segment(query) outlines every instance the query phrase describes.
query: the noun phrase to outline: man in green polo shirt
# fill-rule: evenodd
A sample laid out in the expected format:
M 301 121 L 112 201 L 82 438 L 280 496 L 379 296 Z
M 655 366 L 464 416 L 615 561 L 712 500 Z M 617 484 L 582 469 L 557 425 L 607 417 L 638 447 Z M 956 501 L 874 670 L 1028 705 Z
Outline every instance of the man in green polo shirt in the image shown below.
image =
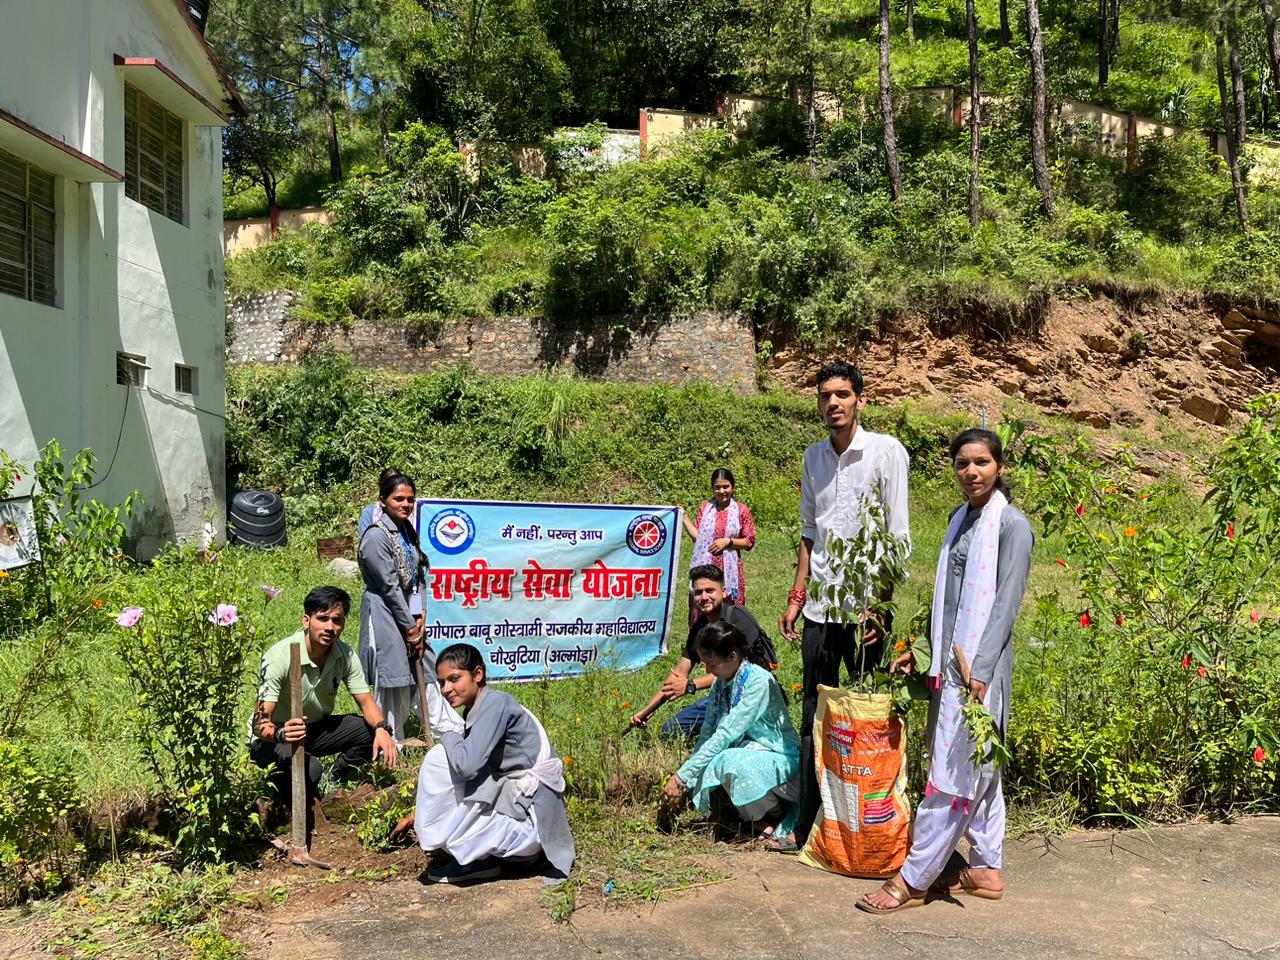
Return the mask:
M 314 798 L 322 771 L 318 757 L 339 754 L 331 772 L 339 782 L 349 782 L 364 763 L 380 760 L 387 766 L 395 767 L 398 754 L 391 730 L 372 695 L 355 652 L 340 639 L 351 604 L 350 596 L 340 588 L 326 586 L 313 589 L 305 598 L 301 631 L 272 645 L 262 656 L 256 709 L 251 724 L 250 756 L 261 767 L 275 767 L 270 777 L 279 798 L 288 803 L 291 797 L 291 763 L 293 744 L 301 742 L 306 746 L 308 795 Z M 290 718 L 290 646 L 301 645 L 303 718 Z M 363 714 L 333 715 L 339 685 L 345 685 Z

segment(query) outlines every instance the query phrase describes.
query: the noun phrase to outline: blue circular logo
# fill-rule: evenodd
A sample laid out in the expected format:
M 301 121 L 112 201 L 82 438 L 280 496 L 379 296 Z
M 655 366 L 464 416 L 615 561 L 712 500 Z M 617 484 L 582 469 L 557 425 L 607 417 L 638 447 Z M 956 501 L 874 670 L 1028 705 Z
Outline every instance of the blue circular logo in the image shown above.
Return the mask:
M 469 514 L 459 508 L 449 507 L 438 512 L 431 519 L 426 530 L 428 538 L 438 552 L 448 555 L 458 554 L 466 550 L 475 540 L 475 525 Z
M 637 555 L 646 557 L 654 555 L 664 547 L 667 537 L 666 525 L 659 516 L 643 514 L 635 517 L 628 526 L 627 535 L 627 544 L 631 551 Z

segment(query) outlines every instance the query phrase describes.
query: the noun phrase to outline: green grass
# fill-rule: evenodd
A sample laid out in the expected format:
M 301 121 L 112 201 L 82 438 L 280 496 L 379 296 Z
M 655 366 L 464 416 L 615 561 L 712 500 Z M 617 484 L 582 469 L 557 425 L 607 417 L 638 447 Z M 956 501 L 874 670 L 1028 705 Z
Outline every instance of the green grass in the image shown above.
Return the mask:
M 49 756 L 66 760 L 77 773 L 80 791 L 92 807 L 117 808 L 147 796 L 154 783 L 130 734 L 135 697 L 123 679 L 120 644 L 112 616 L 130 598 L 127 579 L 111 591 L 97 631 L 81 638 L 76 648 L 77 669 L 54 680 L 49 707 L 30 718 L 21 738 Z M 669 653 L 636 672 L 594 671 L 579 679 L 513 684 L 507 689 L 542 717 L 555 746 L 569 762 L 568 780 L 586 792 L 599 794 L 613 774 L 653 783 L 671 774 L 684 758 L 677 749 L 651 732 L 677 707 L 661 710 L 649 732 L 618 739 L 630 715 L 651 697 L 680 655 L 686 630 L 686 605 L 681 595 L 674 606 Z M 334 580 L 315 557 L 312 537 L 296 536 L 288 548 L 267 552 L 249 551 L 257 580 L 284 589 L 263 611 L 260 650 L 299 628 L 303 595 L 314 586 Z M 916 478 L 912 496 L 913 550 L 909 581 L 900 599 L 902 619 L 913 616 L 932 587 L 933 567 L 949 512 L 959 502 L 945 481 Z M 777 639 L 777 623 L 794 575 L 794 533 L 783 523 L 761 529 L 758 547 L 745 556 L 751 610 Z M 27 662 L 21 643 L 0 652 L 0 699 L 16 695 L 18 680 Z M 1052 542 L 1039 544 L 1032 589 L 1061 586 L 1066 578 L 1052 561 Z M 781 640 L 779 680 L 787 691 L 802 678 L 799 652 Z M 252 709 L 258 653 L 245 663 L 242 713 L 246 719 Z M 358 608 L 351 616 L 346 641 L 357 645 Z M 359 607 L 359 583 L 339 581 Z M 685 536 L 680 570 L 688 569 L 691 541 Z M 344 693 L 338 709 L 355 709 Z M 750 504 L 750 489 L 742 489 L 739 494 Z M 793 697 L 793 712 L 799 720 L 799 701 Z
M 771 393 L 745 399 L 705 386 L 672 390 L 542 378 L 511 380 L 451 374 L 417 378 L 368 375 L 337 364 L 306 371 L 236 371 L 232 384 L 238 418 L 230 443 L 245 482 L 286 482 L 292 544 L 283 550 L 243 553 L 255 581 L 284 591 L 258 613 L 259 644 L 243 665 L 242 719 L 250 714 L 258 655 L 268 645 L 298 629 L 304 593 L 333 578 L 313 555 L 315 538 L 352 531 L 357 511 L 370 495 L 370 464 L 396 462 L 418 476 L 422 495 L 608 502 L 674 502 L 696 507 L 711 466 L 729 462 L 739 474 L 739 498 L 756 509 L 759 543 L 744 559 L 751 609 L 778 642 L 779 678 L 799 722 L 800 652 L 780 639 L 775 626 L 793 579 L 798 499 L 796 475 L 803 446 L 822 436 L 810 398 Z M 688 810 L 667 824 L 657 815 L 661 786 L 687 756 L 687 746 L 659 738 L 657 729 L 680 705 L 664 707 L 647 730 L 623 737 L 629 716 L 653 695 L 683 647 L 687 607 L 676 598 L 668 653 L 633 673 L 593 670 L 580 678 L 506 686 L 541 718 L 566 766 L 568 810 L 581 857 L 569 882 L 544 896 L 545 908 L 559 920 L 586 904 L 650 901 L 725 878 L 715 832 L 703 817 Z M 85 807 L 102 821 L 146 803 L 156 788 L 132 734 L 135 697 L 122 678 L 127 646 L 112 619 L 143 577 L 129 572 L 100 590 L 100 620 L 75 641 L 17 738 L 74 770 Z M 139 829 L 94 840 L 104 871 L 67 897 L 0 920 L 35 927 L 49 948 L 61 947 L 75 956 L 122 956 L 119 943 L 136 941 L 162 955 L 235 956 L 238 948 L 219 928 L 221 871 L 210 874 L 209 897 L 194 896 L 190 874 L 156 872 L 152 865 L 168 857 L 164 839 Z M 969 420 L 933 403 L 868 410 L 867 424 L 900 437 L 912 452 L 910 578 L 898 595 L 900 624 L 909 622 L 927 601 L 948 513 L 961 501 L 940 454 L 942 440 Z M 1014 645 L 1024 647 L 1036 596 L 1054 592 L 1069 600 L 1077 589 L 1072 573 L 1055 564 L 1064 546 L 1052 536 L 1037 542 L 1031 581 Z M 1077 815 L 1072 805 L 1025 790 L 1012 799 L 1012 835 L 1062 831 Z M 1207 440 L 1169 425 L 1161 438 L 1115 436 L 1177 461 L 1208 452 Z M 21 641 L 0 648 L 0 699 L 13 698 L 33 651 Z M 325 456 L 355 442 L 321 473 L 303 472 L 320 454 L 297 447 L 294 423 L 326 424 Z M 1042 416 L 1011 398 L 992 417 L 1035 419 L 1038 430 L 1077 436 L 1091 428 Z M 142 900 L 171 900 L 172 930 L 141 934 Z M 376 844 L 390 814 L 374 812 L 348 827 Z M 921 737 L 909 736 L 908 764 L 917 789 L 922 782 Z M 308 396 L 340 407 L 279 406 Z M 923 704 L 909 717 L 912 730 L 923 730 Z M 684 537 L 680 570 L 688 567 L 692 544 Z M 358 611 L 353 611 L 347 640 L 356 645 Z M 376 447 L 398 437 L 412 438 L 406 446 Z M 397 426 L 384 430 L 376 419 L 385 413 Z M 359 582 L 342 583 L 359 603 Z M 275 412 L 264 421 L 254 419 L 267 406 Z M 344 692 L 338 709 L 354 709 Z M 1036 668 L 1025 656 L 1018 669 Z

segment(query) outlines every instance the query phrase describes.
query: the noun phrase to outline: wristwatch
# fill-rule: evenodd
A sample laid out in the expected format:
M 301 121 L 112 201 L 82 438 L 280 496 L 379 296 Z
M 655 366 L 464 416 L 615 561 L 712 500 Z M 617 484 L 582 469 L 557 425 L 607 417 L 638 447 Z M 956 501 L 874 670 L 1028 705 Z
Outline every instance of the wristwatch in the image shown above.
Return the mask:
M 694 680 L 691 678 L 687 680 L 685 691 L 686 695 L 692 695 L 696 692 L 697 688 Z
M 394 737 L 394 733 L 390 724 L 385 719 L 374 726 L 374 730 L 383 730 Z

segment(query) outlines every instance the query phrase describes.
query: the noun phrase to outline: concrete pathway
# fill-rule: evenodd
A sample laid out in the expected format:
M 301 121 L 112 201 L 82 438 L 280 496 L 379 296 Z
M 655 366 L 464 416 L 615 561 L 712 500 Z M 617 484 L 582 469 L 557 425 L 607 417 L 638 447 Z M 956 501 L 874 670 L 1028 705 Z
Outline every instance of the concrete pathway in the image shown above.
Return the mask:
M 1004 901 L 940 900 L 887 917 L 871 917 L 852 906 L 874 883 L 836 877 L 800 865 L 792 858 L 726 847 L 724 867 L 733 880 L 689 891 L 659 905 L 579 909 L 571 924 L 554 924 L 538 900 L 542 885 L 536 879 L 505 881 L 456 890 L 402 880 L 365 889 L 310 915 L 273 917 L 255 954 L 267 960 L 431 960 L 435 958 L 503 958 L 573 960 L 577 958 L 787 960 L 926 957 L 930 960 L 1028 958 L 1280 958 L 1280 818 L 1260 817 L 1229 824 L 1196 824 L 1147 831 L 1075 832 L 1050 843 L 1039 840 L 1009 844 Z

